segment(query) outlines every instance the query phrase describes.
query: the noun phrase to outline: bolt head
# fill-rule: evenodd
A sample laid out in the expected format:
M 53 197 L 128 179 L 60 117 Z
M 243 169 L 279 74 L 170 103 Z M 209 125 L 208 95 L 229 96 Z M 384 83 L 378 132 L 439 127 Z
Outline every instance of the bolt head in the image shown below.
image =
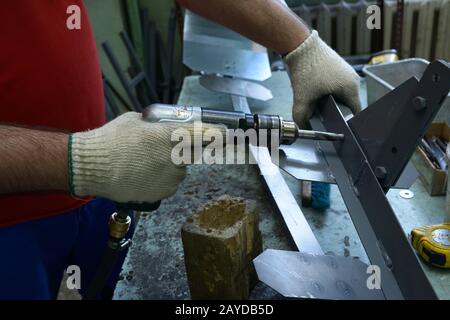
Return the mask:
M 387 171 L 385 167 L 379 166 L 375 168 L 375 174 L 378 179 L 384 179 L 387 175 Z
M 420 96 L 416 96 L 418 97 L 413 98 L 412 103 L 415 109 L 418 111 L 425 109 L 427 104 L 426 101 L 426 99 Z

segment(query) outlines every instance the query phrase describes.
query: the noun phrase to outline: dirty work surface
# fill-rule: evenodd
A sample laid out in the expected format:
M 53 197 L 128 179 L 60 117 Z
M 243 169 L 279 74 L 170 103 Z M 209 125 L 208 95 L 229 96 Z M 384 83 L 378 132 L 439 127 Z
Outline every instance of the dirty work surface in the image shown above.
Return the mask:
M 123 280 L 119 281 L 115 293 L 115 299 L 183 299 L 190 298 L 185 270 L 180 230 L 186 218 L 198 207 L 213 198 L 226 194 L 256 200 L 260 213 L 260 227 L 263 239 L 263 248 L 291 250 L 296 248 L 291 244 L 277 213 L 273 209 L 268 196 L 262 184 L 257 167 L 248 165 L 198 165 L 189 167 L 187 177 L 176 194 L 163 202 L 158 211 L 142 217 L 139 224 L 122 273 Z M 326 212 L 322 212 L 311 209 L 302 209 L 325 252 L 355 257 L 367 262 L 366 256 L 336 187 L 332 185 L 331 209 Z M 276 72 L 264 84 L 273 91 L 274 98 L 266 102 L 249 100 L 250 106 L 257 112 L 262 112 L 268 108 L 276 107 L 279 114 L 289 120 L 292 97 L 288 76 L 283 72 Z M 215 108 L 230 109 L 230 100 L 229 95 L 211 92 L 199 85 L 197 75 L 185 78 L 178 104 L 197 105 Z M 254 291 L 254 297 L 273 297 L 275 293 L 260 283 Z M 299 182 L 284 173 L 287 182 L 299 202 Z
M 115 293 L 115 299 L 186 299 L 190 298 L 185 270 L 180 229 L 187 218 L 198 207 L 211 199 L 226 194 L 255 200 L 259 209 L 260 217 L 260 227 L 263 239 L 263 249 L 295 250 L 288 237 L 282 224 L 272 206 L 263 187 L 256 167 L 247 165 L 196 165 L 188 168 L 188 175 L 175 195 L 163 202 L 157 211 L 142 216 L 136 231 L 122 274 L 122 280 L 118 283 Z M 351 222 L 341 199 L 332 197 L 333 209 L 325 213 L 311 209 L 303 211 L 324 250 L 331 254 L 351 256 L 367 261 L 355 230 L 351 228 Z M 259 284 L 252 294 L 252 298 L 280 298 L 271 289 Z M 288 181 L 295 194 L 299 194 L 298 182 L 286 175 Z
M 133 244 L 130 250 L 123 274 L 124 279 L 120 281 L 116 290 L 115 298 L 122 299 L 181 299 L 190 298 L 185 270 L 180 230 L 187 217 L 191 215 L 195 209 L 209 200 L 225 194 L 253 199 L 257 202 L 260 213 L 260 227 L 263 234 L 265 247 L 284 249 L 289 250 L 293 249 L 288 243 L 280 224 L 273 216 L 271 206 L 263 189 L 260 184 L 256 167 L 245 165 L 227 165 L 225 171 L 222 165 L 198 165 L 188 168 L 188 175 L 177 193 L 167 201 L 163 201 L 160 208 L 155 212 L 143 215 L 135 234 Z
M 262 184 L 256 167 L 245 165 L 197 165 L 188 168 L 188 174 L 177 193 L 172 197 L 163 201 L 161 207 L 156 212 L 142 217 L 137 228 L 133 243 L 125 262 L 122 275 L 123 280 L 119 281 L 115 293 L 115 299 L 189 299 L 189 293 L 185 271 L 180 230 L 185 220 L 196 208 L 213 198 L 226 194 L 252 199 L 256 201 L 260 211 L 260 227 L 263 239 L 263 248 L 293 250 L 276 212 L 271 205 L 267 194 Z M 331 208 L 323 212 L 308 208 L 301 208 L 324 251 L 330 254 L 352 257 L 368 262 L 364 250 L 337 188 L 334 184 L 331 189 Z M 411 188 L 414 194 L 413 199 L 404 199 L 399 196 L 399 190 L 392 190 L 387 194 L 391 204 L 406 234 L 414 227 L 441 223 L 445 214 L 445 197 L 429 197 L 419 179 Z M 289 119 L 289 109 L 292 105 L 292 97 L 288 78 L 285 72 L 276 72 L 263 84 L 272 90 L 275 99 L 265 102 L 249 100 L 250 106 L 255 112 L 270 113 L 276 112 Z M 179 102 L 183 104 L 230 109 L 230 99 L 228 95 L 210 92 L 199 85 L 197 75 L 185 78 Z M 429 279 L 441 299 L 450 299 L 450 272 L 429 267 L 425 267 Z M 253 292 L 253 298 L 280 297 L 260 283 Z M 299 182 L 288 175 L 283 174 L 290 188 L 299 203 Z M 365 87 L 362 87 L 362 98 L 365 99 Z

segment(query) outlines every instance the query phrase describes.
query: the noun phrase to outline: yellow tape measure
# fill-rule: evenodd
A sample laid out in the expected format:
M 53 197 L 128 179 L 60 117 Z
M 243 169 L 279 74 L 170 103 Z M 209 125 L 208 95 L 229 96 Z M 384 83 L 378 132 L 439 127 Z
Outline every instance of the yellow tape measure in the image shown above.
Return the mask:
M 429 226 L 413 229 L 411 232 L 411 239 L 413 247 L 417 250 L 420 255 L 425 261 L 434 266 L 442 268 L 450 268 L 450 223 L 445 223 L 443 224 Z

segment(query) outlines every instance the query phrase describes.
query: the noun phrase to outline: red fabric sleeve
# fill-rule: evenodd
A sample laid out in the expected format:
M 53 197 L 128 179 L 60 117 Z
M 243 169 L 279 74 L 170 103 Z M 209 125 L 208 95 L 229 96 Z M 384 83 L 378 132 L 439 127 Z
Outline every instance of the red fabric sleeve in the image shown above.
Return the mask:
M 37 126 L 76 132 L 98 127 L 105 123 L 102 81 L 96 46 L 85 6 L 81 0 L 9 0 L 2 1 L 0 13 L 0 123 L 14 123 L 22 125 Z M 65 193 L 28 194 L 0 197 L 0 227 L 19 222 L 45 217 L 67 211 L 82 205 L 86 201 L 76 199 Z M 81 10 L 81 29 L 69 30 L 66 24 L 68 17 L 67 8 L 72 5 L 77 5 Z

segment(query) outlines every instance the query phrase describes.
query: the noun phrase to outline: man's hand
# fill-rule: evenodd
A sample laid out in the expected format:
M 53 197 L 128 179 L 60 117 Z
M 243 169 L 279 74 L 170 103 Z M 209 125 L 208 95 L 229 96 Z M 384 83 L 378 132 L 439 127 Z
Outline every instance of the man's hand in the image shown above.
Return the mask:
M 209 139 L 225 134 L 225 127 L 211 124 L 196 125 L 191 124 L 150 123 L 143 120 L 141 113 L 129 112 L 98 129 L 69 135 L 60 132 L 44 131 L 10 126 L 0 125 L 0 195 L 26 192 L 49 191 L 70 191 L 77 196 L 102 196 L 121 203 L 132 202 L 152 203 L 172 195 L 185 175 L 185 165 L 174 165 L 171 156 L 173 146 L 179 143 L 184 146 L 181 151 L 190 146 L 184 143 L 193 141 L 193 137 L 201 137 L 201 143 L 209 143 Z M 173 138 L 183 140 L 171 142 L 172 134 L 176 129 L 180 129 Z
M 177 142 L 171 142 L 171 136 L 173 131 L 181 126 L 167 123 L 151 123 L 143 121 L 141 113 L 128 112 L 102 127 L 95 130 L 73 134 L 69 142 L 69 179 L 72 193 L 79 196 L 93 195 L 100 196 L 122 203 L 131 202 L 143 202 L 152 203 L 167 197 L 175 193 L 180 182 L 185 178 L 186 166 L 176 165 L 172 162 L 171 155 L 173 147 Z M 191 125 L 186 125 L 184 129 L 188 129 L 188 134 L 192 134 Z M 214 127 L 204 125 L 203 129 Z
M 285 5 L 284 1 L 274 0 L 231 1 L 226 0 L 176 0 L 183 6 L 201 15 L 225 26 L 281 54 L 289 53 L 285 59 L 289 66 L 294 95 L 293 118 L 303 128 L 307 126 L 308 121 L 314 110 L 315 102 L 323 96 L 328 94 L 332 94 L 350 107 L 354 113 L 360 111 L 359 92 L 359 78 L 352 68 L 339 55 L 320 39 L 316 31 L 311 32 L 303 21 Z
M 289 68 L 291 81 L 294 94 L 294 99 L 293 116 L 294 120 L 300 127 L 305 128 L 308 124 L 309 119 L 313 113 L 317 100 L 328 94 L 333 94 L 339 100 L 348 106 L 355 113 L 360 112 L 359 87 L 359 77 L 350 65 L 345 62 L 339 55 L 324 42 L 320 38 L 317 31 L 313 31 L 309 37 L 293 51 L 286 56 L 285 60 Z

